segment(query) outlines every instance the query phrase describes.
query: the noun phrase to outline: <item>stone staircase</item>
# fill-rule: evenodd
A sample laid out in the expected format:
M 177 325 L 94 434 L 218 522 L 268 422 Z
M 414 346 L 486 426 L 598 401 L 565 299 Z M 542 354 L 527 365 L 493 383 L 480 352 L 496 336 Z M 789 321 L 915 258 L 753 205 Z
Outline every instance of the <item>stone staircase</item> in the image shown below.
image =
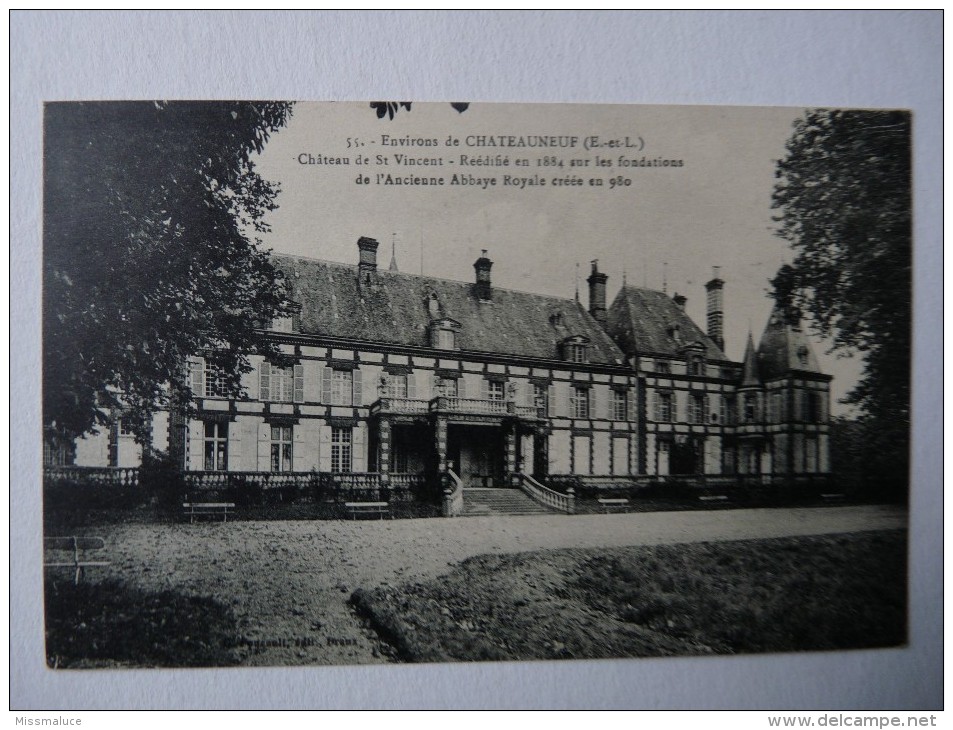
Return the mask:
M 555 514 L 557 513 L 539 504 L 530 498 L 519 489 L 511 488 L 468 488 L 464 488 L 464 507 L 463 516 L 512 515 Z

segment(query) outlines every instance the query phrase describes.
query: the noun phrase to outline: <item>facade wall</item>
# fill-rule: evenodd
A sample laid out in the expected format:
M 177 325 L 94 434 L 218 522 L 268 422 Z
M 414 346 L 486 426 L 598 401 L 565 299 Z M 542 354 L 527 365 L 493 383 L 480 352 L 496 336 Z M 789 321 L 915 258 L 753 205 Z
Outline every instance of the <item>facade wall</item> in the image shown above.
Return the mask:
M 273 364 L 256 355 L 250 358 L 253 371 L 243 379 L 247 397 L 239 402 L 215 396 L 214 373 L 197 357 L 193 368 L 203 374 L 193 377 L 192 388 L 206 396 L 198 399 L 199 416 L 188 424 L 186 468 L 193 470 L 268 471 L 365 471 L 378 464 L 379 421 L 398 416 L 376 406 L 383 398 L 391 404 L 415 404 L 422 421 L 429 413 L 431 400 L 442 394 L 457 398 L 461 410 L 479 412 L 487 403 L 500 402 L 500 416 L 513 406 L 531 411 L 533 416 L 520 425 L 519 444 L 514 444 L 514 455 L 527 469 L 536 463 L 534 448 L 546 443 L 549 474 L 632 475 L 631 436 L 635 433 L 638 395 L 635 377 L 619 367 L 604 373 L 591 366 L 511 364 L 488 357 L 476 359 L 451 352 L 422 353 L 291 344 L 282 346 L 285 359 Z M 210 455 L 222 437 L 226 442 L 224 465 Z M 547 432 L 536 434 L 536 408 L 543 408 Z M 402 456 L 400 463 L 422 469 L 419 453 L 409 460 Z M 285 444 L 290 444 L 290 461 L 283 458 Z M 349 440 L 345 456 L 342 435 Z M 218 423 L 210 433 L 208 423 Z

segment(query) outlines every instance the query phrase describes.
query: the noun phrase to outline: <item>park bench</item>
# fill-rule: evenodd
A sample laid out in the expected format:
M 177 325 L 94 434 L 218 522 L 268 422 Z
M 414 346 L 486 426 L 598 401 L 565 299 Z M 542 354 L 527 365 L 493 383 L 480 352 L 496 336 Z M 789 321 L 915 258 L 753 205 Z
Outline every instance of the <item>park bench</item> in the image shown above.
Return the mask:
M 234 510 L 235 503 L 213 502 L 185 502 L 183 506 L 184 513 L 189 516 L 190 524 L 194 522 L 195 518 L 199 516 L 209 516 L 214 517 L 221 516 L 223 522 L 227 522 L 227 517 L 230 510 Z
M 344 507 L 352 519 L 356 519 L 357 515 L 370 515 L 377 514 L 382 520 L 385 514 L 391 516 L 389 502 L 345 502 Z
M 90 552 L 104 549 L 104 539 L 96 537 L 84 537 L 71 536 L 67 537 L 50 537 L 44 538 L 44 547 L 45 553 L 44 568 L 70 568 L 74 573 L 74 582 L 77 586 L 81 580 L 85 569 L 93 567 L 105 567 L 110 565 L 111 561 L 93 560 L 88 559 Z
M 598 498 L 598 503 L 603 507 L 606 514 L 613 508 L 619 508 L 628 511 L 629 500 L 626 498 Z

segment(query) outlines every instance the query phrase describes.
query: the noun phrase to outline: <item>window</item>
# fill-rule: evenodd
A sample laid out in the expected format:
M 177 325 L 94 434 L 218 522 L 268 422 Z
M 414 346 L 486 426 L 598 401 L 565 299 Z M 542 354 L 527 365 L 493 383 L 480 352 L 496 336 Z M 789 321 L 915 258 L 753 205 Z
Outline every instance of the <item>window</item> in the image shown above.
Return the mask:
M 533 398 L 534 406 L 538 409 L 542 409 L 544 414 L 548 414 L 549 403 L 548 392 L 548 385 L 537 383 L 533 385 Z
M 805 420 L 814 423 L 819 423 L 824 421 L 823 406 L 823 400 L 820 393 L 809 391 L 806 395 L 805 406 L 807 411 L 805 415 Z
M 352 436 L 352 429 L 344 427 L 332 427 L 331 466 L 332 472 L 346 473 L 351 471 L 351 462 L 352 454 L 351 450 Z
M 132 428 L 131 419 L 125 418 L 121 418 L 118 423 L 118 432 L 120 436 L 134 436 Z
M 656 396 L 656 416 L 655 420 L 659 422 L 671 422 L 673 413 L 673 397 L 671 393 L 658 393 Z
M 771 393 L 771 422 L 776 423 L 780 423 L 784 420 L 783 411 L 783 394 L 779 392 Z
M 589 406 L 589 389 L 581 386 L 574 386 L 572 392 L 572 414 L 574 418 L 588 418 L 590 409 Z
M 205 366 L 205 374 L 204 393 L 205 397 L 209 398 L 228 397 L 228 391 L 226 379 L 223 370 L 218 366 L 212 363 L 206 361 Z
M 353 402 L 353 375 L 351 370 L 333 370 L 331 376 L 331 382 L 330 405 L 337 405 L 350 406 Z
M 260 392 L 261 400 L 275 402 L 301 402 L 303 398 L 304 383 L 303 366 L 297 365 L 282 367 L 266 362 L 261 364 L 260 377 Z
M 697 424 L 701 424 L 705 423 L 705 396 L 701 394 L 692 394 L 689 403 L 689 410 L 688 417 L 689 423 Z
M 501 401 L 505 400 L 505 384 L 501 381 L 489 381 L 487 384 L 487 395 L 489 400 L 497 401 Z
M 806 438 L 804 443 L 805 451 L 805 471 L 809 473 L 814 473 L 818 472 L 818 440 L 815 438 Z
M 227 467 L 227 454 L 228 422 L 205 422 L 204 427 L 204 471 L 225 471 Z
M 671 370 L 670 367 L 670 363 L 663 361 L 656 361 L 655 365 L 655 369 L 657 373 L 664 374 L 670 374 Z
M 208 361 L 202 357 L 196 357 L 189 360 L 190 385 L 193 395 L 197 397 L 216 398 L 224 398 L 229 396 L 227 380 L 223 370 L 217 365 Z
M 287 472 L 292 470 L 292 426 L 271 425 L 271 447 L 270 451 L 272 472 Z
M 734 425 L 736 418 L 736 401 L 734 397 L 722 397 L 721 406 L 721 422 L 725 425 Z
M 291 316 L 287 316 L 283 317 L 279 317 L 272 319 L 270 329 L 277 332 L 293 332 L 293 320 Z
M 613 420 L 620 421 L 627 420 L 628 414 L 628 401 L 626 392 L 623 390 L 613 390 L 613 403 L 612 407 L 613 415 Z
M 286 305 L 291 309 L 290 313 L 286 316 L 275 317 L 271 321 L 269 329 L 273 331 L 290 333 L 300 331 L 300 322 L 301 304 L 290 302 Z
M 757 396 L 753 395 L 746 395 L 744 401 L 744 423 L 752 423 L 757 421 Z
M 735 463 L 735 455 L 734 448 L 730 447 L 725 447 L 722 452 L 722 472 L 727 475 L 734 475 L 736 470 Z
M 448 329 L 440 329 L 438 332 L 438 336 L 437 347 L 441 349 L 455 349 L 455 331 Z
M 400 375 L 390 374 L 387 380 L 387 396 L 391 398 L 404 399 L 408 398 L 408 377 L 406 374 Z
M 458 380 L 454 378 L 439 377 L 436 381 L 435 388 L 438 396 L 449 397 L 457 397 L 458 393 Z
M 570 361 L 576 363 L 582 363 L 586 362 L 586 346 L 582 344 L 570 344 L 569 349 Z
M 690 357 L 689 366 L 689 373 L 692 375 L 703 376 L 705 373 L 705 365 L 704 358 L 699 355 L 694 355 Z

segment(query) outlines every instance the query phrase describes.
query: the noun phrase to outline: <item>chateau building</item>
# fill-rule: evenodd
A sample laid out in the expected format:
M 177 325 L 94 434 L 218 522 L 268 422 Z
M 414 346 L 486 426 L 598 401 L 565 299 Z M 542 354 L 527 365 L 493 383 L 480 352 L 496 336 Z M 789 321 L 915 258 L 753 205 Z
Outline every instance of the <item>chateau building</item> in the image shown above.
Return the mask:
M 281 356 L 270 361 L 251 354 L 252 372 L 243 378 L 244 399 L 228 398 L 212 360 L 199 354 L 190 361 L 189 375 L 197 412 L 187 421 L 161 412 L 153 423 L 153 447 L 176 454 L 186 472 L 282 474 L 313 473 L 372 475 L 378 484 L 400 486 L 452 472 L 464 486 L 510 486 L 516 474 L 530 475 L 542 484 L 570 477 L 595 484 L 641 482 L 680 476 L 689 481 L 735 475 L 758 475 L 765 480 L 828 472 L 828 376 L 822 373 L 794 314 L 776 308 L 756 350 L 750 336 L 743 363 L 733 362 L 723 353 L 723 281 L 716 275 L 708 284 L 707 333 L 686 316 L 684 297 L 625 285 L 607 307 L 607 275 L 591 264 L 587 307 L 576 300 L 497 288 L 491 283 L 493 263 L 484 251 L 475 263 L 471 283 L 400 273 L 393 255 L 388 270 L 377 267 L 378 241 L 360 238 L 357 266 L 275 254 L 275 264 L 283 271 L 294 315 L 274 322 L 262 334 L 277 344 Z M 81 438 L 73 454 L 76 466 L 134 466 L 142 455 L 118 421 L 110 432 Z

